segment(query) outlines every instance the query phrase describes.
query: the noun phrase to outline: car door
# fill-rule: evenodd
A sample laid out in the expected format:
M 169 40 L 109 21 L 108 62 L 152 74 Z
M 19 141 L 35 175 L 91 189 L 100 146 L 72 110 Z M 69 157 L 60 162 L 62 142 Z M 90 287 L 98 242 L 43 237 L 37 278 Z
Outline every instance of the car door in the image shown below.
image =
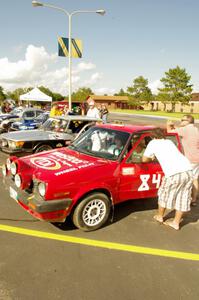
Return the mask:
M 157 160 L 157 159 L 151 162 L 142 163 L 141 158 L 148 143 L 153 137 L 152 131 L 151 133 L 146 133 L 138 135 L 136 141 L 124 159 L 121 163 L 120 168 L 120 174 L 119 201 L 124 201 L 130 199 L 148 198 L 157 196 L 157 192 L 163 178 L 164 174 L 160 165 Z M 183 153 L 183 149 L 179 136 L 175 133 L 167 133 L 165 137 L 173 142 L 178 148 Z M 141 157 L 133 155 L 135 151 L 141 144 L 144 145 Z
M 145 145 L 142 152 L 142 155 L 148 143 L 152 139 L 152 135 L 150 133 L 140 134 L 137 140 L 132 146 L 132 147 L 125 157 L 121 163 L 120 168 L 120 179 L 119 196 L 120 202 L 131 199 L 148 198 L 157 196 L 157 191 L 160 185 L 163 176 L 163 172 L 160 165 L 157 160 L 150 162 L 146 163 L 142 163 L 141 156 L 135 156 L 134 153 L 142 143 Z

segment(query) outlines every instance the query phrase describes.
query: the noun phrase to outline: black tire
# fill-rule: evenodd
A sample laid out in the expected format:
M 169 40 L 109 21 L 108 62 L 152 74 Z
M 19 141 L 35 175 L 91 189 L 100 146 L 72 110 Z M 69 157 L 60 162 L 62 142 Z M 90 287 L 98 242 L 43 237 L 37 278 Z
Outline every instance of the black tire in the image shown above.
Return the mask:
M 50 145 L 44 144 L 39 146 L 35 149 L 34 153 L 37 153 L 45 151 L 52 150 L 53 149 Z
M 91 231 L 99 229 L 103 224 L 105 224 L 108 219 L 110 212 L 111 205 L 110 200 L 105 194 L 101 193 L 94 193 L 84 198 L 77 206 L 74 211 L 72 218 L 72 220 L 75 226 L 80 229 L 84 231 Z

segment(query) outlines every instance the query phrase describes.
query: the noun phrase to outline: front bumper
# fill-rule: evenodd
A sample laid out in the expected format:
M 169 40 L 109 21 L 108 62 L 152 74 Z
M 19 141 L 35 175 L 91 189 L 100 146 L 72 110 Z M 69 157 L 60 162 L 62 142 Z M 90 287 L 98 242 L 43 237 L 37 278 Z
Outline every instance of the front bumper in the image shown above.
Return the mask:
M 4 182 L 9 189 L 10 197 L 12 198 L 29 213 L 34 217 L 40 220 L 46 221 L 49 222 L 64 222 L 66 218 L 69 213 L 69 209 L 72 203 L 72 199 L 69 198 L 56 200 L 49 200 L 47 201 L 42 198 L 37 192 L 29 193 L 27 191 L 18 189 L 15 185 L 13 181 L 9 177 L 5 177 Z
M 1 151 L 5 153 L 18 156 L 31 154 L 33 153 L 33 150 L 31 149 L 20 148 L 18 149 L 11 149 L 7 147 L 2 147 L 1 145 Z

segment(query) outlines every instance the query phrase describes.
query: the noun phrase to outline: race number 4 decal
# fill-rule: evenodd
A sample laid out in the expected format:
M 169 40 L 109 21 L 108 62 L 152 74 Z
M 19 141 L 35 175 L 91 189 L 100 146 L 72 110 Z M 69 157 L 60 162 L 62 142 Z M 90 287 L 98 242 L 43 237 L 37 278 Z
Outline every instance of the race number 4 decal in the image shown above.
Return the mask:
M 145 191 L 150 189 L 150 184 L 149 186 L 148 182 L 151 176 L 148 174 L 142 174 L 144 175 L 140 175 L 141 182 L 142 182 L 138 189 L 138 191 Z M 152 177 L 152 184 L 156 184 L 156 188 L 158 189 L 160 185 L 161 181 L 161 174 L 153 174 Z

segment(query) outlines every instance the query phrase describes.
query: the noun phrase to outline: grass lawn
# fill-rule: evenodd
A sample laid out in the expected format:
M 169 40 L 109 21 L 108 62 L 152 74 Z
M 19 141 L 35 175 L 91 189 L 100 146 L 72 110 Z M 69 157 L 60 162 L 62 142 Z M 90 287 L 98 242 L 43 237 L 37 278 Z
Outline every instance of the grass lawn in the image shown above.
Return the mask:
M 132 114 L 149 115 L 159 116 L 163 116 L 167 117 L 171 119 L 176 118 L 183 118 L 181 117 L 187 113 L 177 113 L 179 112 L 174 113 L 159 111 L 149 111 L 139 110 L 121 109 L 114 109 L 116 110 L 111 109 L 110 112 L 118 112 Z M 195 119 L 199 119 L 199 113 L 195 113 L 191 114 Z

